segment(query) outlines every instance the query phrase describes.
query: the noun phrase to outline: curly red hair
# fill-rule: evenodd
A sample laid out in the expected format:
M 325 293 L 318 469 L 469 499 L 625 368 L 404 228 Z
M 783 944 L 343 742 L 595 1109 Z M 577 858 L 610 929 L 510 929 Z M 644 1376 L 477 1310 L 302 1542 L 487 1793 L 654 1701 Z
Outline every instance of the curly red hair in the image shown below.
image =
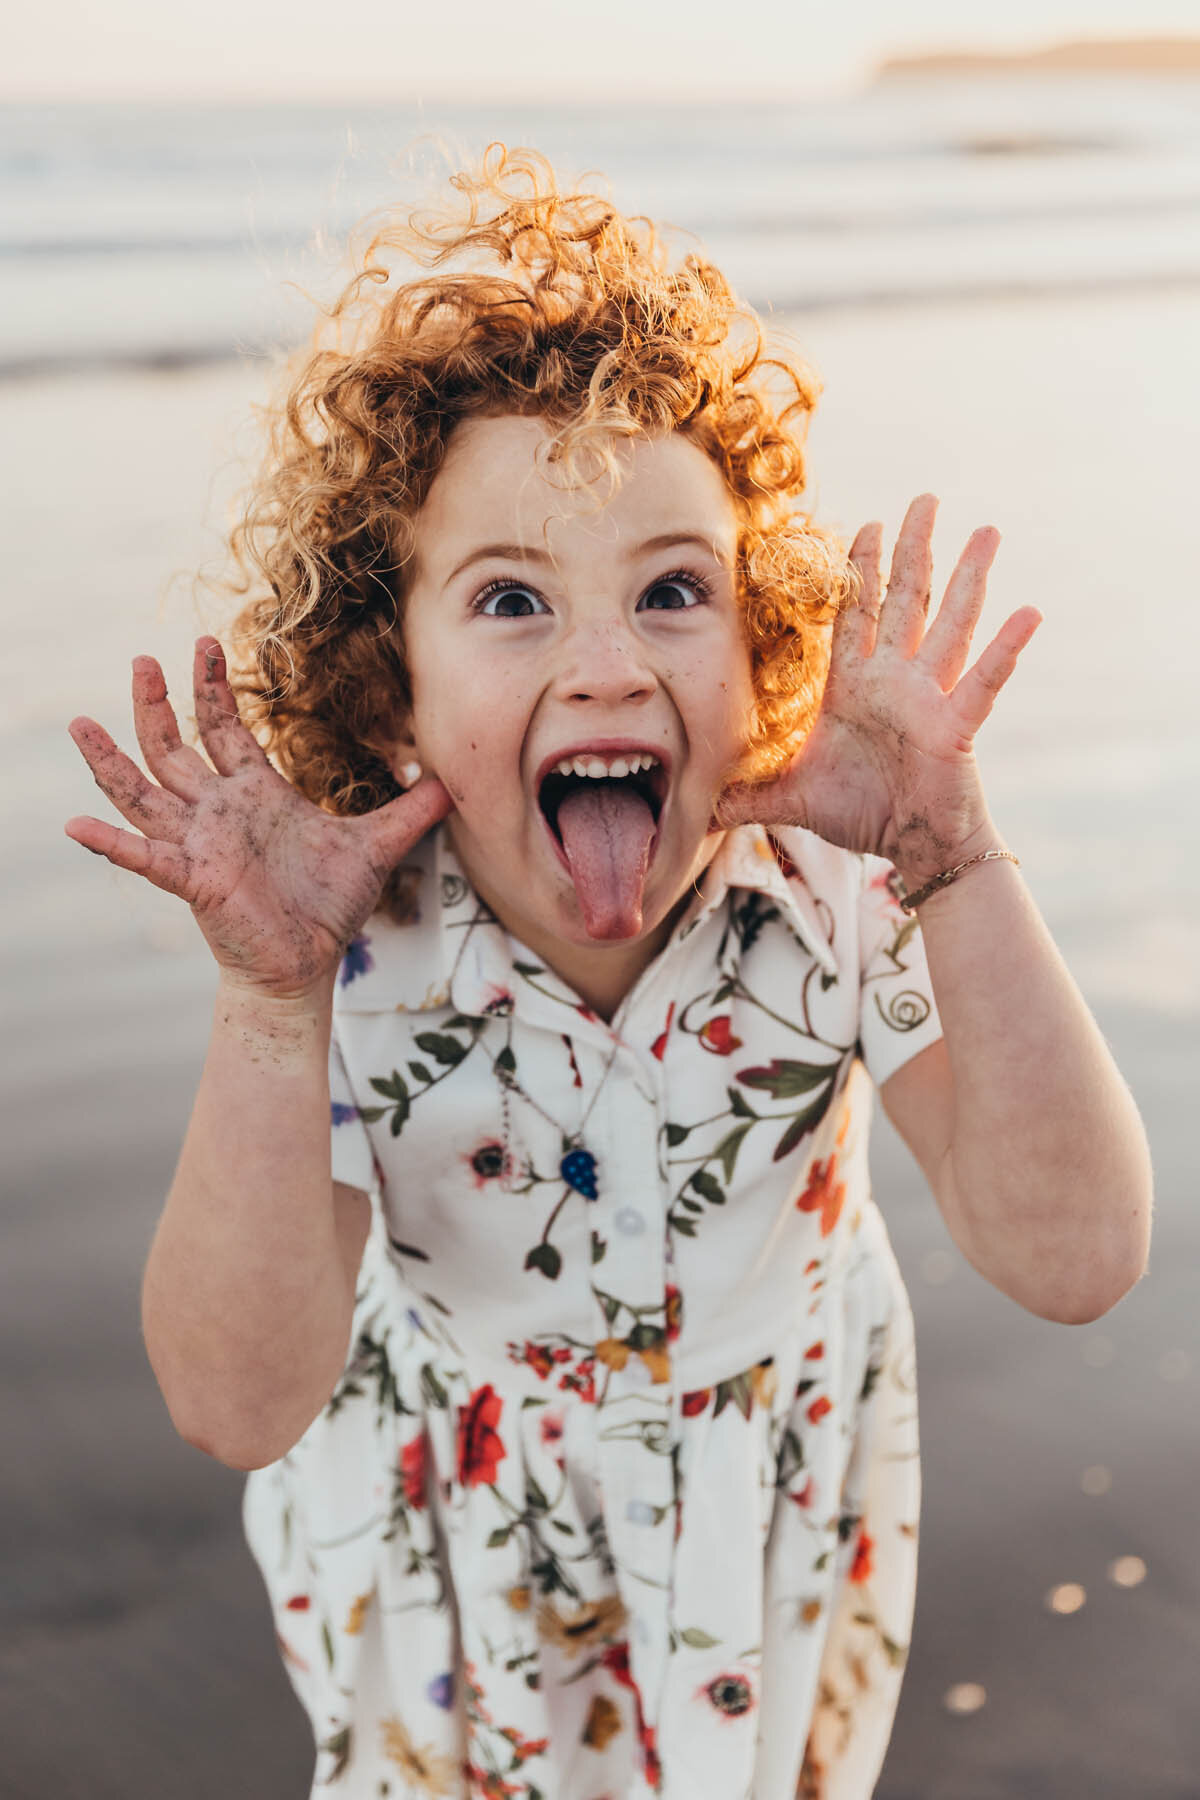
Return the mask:
M 739 527 L 737 577 L 757 703 L 755 726 L 737 775 L 764 778 L 784 763 L 812 726 L 827 673 L 829 622 L 853 589 L 853 573 L 838 542 L 797 507 L 805 482 L 804 434 L 820 388 L 805 363 L 779 346 L 768 355 L 759 321 L 709 261 L 690 253 L 674 265 L 660 232 L 647 219 L 625 216 L 596 191 L 562 191 L 549 164 L 535 152 L 492 145 L 477 168 L 451 177 L 461 201 L 431 212 L 387 216 L 370 237 L 353 280 L 328 312 L 277 406 L 268 411 L 269 443 L 264 467 L 232 540 L 243 604 L 234 624 L 235 682 L 244 713 L 291 780 L 312 800 L 338 812 L 365 812 L 399 791 L 379 747 L 401 732 L 411 697 L 403 639 L 405 584 L 416 518 L 457 427 L 466 419 L 509 414 L 541 416 L 551 428 L 550 465 L 565 485 L 615 483 L 621 440 L 681 430 L 717 463 L 733 500 Z M 435 272 L 397 283 L 389 264 L 398 258 Z

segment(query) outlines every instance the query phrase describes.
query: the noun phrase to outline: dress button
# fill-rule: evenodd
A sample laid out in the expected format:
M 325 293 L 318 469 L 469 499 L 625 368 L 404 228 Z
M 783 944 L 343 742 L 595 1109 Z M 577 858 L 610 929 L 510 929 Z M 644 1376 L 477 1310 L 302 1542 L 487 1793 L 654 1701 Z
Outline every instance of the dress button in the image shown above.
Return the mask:
M 632 1523 L 636 1524 L 651 1525 L 655 1522 L 656 1510 L 648 1501 L 634 1498 L 628 1501 L 626 1508 L 626 1517 Z
M 638 1235 L 645 1230 L 645 1221 L 643 1217 L 634 1207 L 625 1206 L 615 1215 L 615 1222 L 618 1228 L 623 1234 L 633 1236 Z

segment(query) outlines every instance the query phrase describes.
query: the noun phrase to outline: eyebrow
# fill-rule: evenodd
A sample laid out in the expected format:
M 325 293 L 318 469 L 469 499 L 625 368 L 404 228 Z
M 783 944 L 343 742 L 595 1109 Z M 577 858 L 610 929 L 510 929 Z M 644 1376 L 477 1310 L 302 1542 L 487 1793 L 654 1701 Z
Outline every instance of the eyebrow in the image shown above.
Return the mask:
M 472 550 L 446 578 L 446 585 L 477 562 L 493 559 L 516 561 L 531 561 L 543 565 L 552 564 L 555 558 L 547 551 L 538 547 L 508 542 L 484 545 Z M 680 545 L 689 544 L 703 549 L 723 567 L 731 567 L 731 560 L 720 549 L 711 536 L 698 531 L 681 530 L 656 535 L 630 548 L 626 559 L 631 560 L 645 553 Z

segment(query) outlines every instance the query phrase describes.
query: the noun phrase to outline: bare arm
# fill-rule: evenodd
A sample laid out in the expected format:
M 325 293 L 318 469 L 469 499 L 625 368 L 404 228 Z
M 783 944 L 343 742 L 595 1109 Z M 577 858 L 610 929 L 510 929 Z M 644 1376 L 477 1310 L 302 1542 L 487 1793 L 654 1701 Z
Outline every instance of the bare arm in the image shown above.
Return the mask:
M 370 1218 L 365 1194 L 331 1184 L 327 1064 L 333 987 L 343 948 L 375 906 L 386 874 L 449 807 L 449 795 L 432 779 L 368 816 L 340 819 L 309 804 L 276 772 L 239 718 L 217 642 L 199 640 L 194 677 L 196 717 L 211 763 L 182 742 L 158 664 L 148 657 L 134 661 L 134 725 L 153 783 L 93 720 L 76 719 L 71 733 L 104 792 L 142 836 L 89 816 L 71 820 L 66 830 L 76 841 L 187 901 L 220 968 L 212 1041 L 180 1161 L 147 1263 L 142 1291 L 147 1354 L 180 1434 L 225 1463 L 247 1469 L 276 1459 L 301 1435 L 332 1391 L 347 1350 L 356 1274 Z
M 1150 1227 L 1151 1179 L 1145 1136 L 1131 1096 L 1012 862 L 995 859 L 918 903 L 931 974 L 945 1035 L 883 1084 L 884 1104 L 926 1172 L 958 1245 L 985 1277 L 1035 1313 L 1067 1323 L 1094 1318 L 1111 1306 L 1144 1272 Z M 860 591 L 835 621 L 829 677 L 817 723 L 800 753 L 776 780 L 756 788 L 731 788 L 717 808 L 723 824 L 753 818 L 805 825 L 836 844 L 889 857 L 912 895 L 938 874 L 999 843 L 974 759 L 974 739 L 1041 618 L 1032 606 L 1014 612 L 970 668 L 965 667 L 999 537 L 991 528 L 972 533 L 930 623 L 934 497 L 922 496 L 908 510 L 882 594 L 879 526 L 864 527 L 851 550 Z
M 1144 1270 L 1150 1238 L 1152 1179 L 1145 1135 L 1134 1102 L 1091 1015 L 1061 959 L 1016 868 L 1006 861 L 976 869 L 920 906 L 925 942 L 945 1037 L 895 1072 L 880 1091 L 884 1107 L 926 1173 L 952 1236 L 968 1260 L 992 1283 L 1035 1314 L 1064 1323 L 1086 1323 L 1108 1310 Z
M 179 1434 L 229 1465 L 247 1469 L 276 1459 L 296 1441 L 328 1399 L 346 1357 L 357 1273 L 369 1223 L 369 1200 L 359 1190 L 330 1183 L 328 1059 L 332 981 L 310 1000 L 275 1000 L 220 983 L 209 1051 L 180 1160 L 147 1262 L 141 1296 L 146 1351 Z

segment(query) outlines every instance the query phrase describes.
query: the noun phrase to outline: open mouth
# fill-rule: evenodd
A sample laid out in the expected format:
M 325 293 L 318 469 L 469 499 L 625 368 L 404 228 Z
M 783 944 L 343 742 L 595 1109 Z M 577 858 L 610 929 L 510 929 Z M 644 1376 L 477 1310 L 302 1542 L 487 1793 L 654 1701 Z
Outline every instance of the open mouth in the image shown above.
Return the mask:
M 539 805 L 554 838 L 561 850 L 564 842 L 558 826 L 559 811 L 568 796 L 576 791 L 625 790 L 640 797 L 649 808 L 656 827 L 666 798 L 669 776 L 661 760 L 647 752 L 618 755 L 589 754 L 562 760 L 543 777 L 538 794 Z

